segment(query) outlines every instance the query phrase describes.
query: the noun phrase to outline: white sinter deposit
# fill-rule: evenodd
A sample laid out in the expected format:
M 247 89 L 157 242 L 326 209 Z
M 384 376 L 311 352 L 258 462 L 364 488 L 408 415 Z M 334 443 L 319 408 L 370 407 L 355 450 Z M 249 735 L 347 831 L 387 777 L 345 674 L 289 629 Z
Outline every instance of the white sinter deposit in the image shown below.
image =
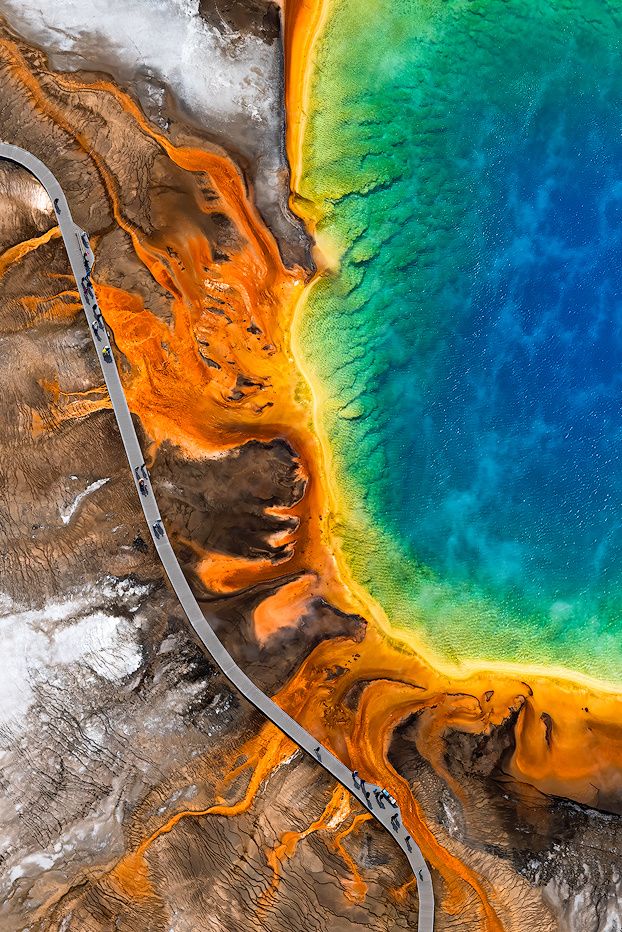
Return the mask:
M 44 48 L 54 67 L 110 72 L 119 80 L 132 86 L 150 115 L 166 126 L 163 89 L 168 89 L 197 126 L 245 158 L 255 184 L 257 205 L 277 236 L 294 242 L 297 255 L 306 254 L 307 243 L 300 224 L 289 212 L 287 170 L 284 147 L 283 60 L 281 41 L 267 30 L 262 36 L 251 31 L 237 32 L 217 14 L 215 6 L 209 7 L 215 23 L 209 24 L 199 10 L 201 0 L 36 0 L 0 0 L 0 11 L 24 38 Z
M 250 123 L 268 124 L 274 121 L 273 103 L 275 82 L 279 79 L 273 46 L 255 36 L 238 34 L 224 27 L 222 32 L 208 25 L 199 12 L 199 0 L 90 0 L 84 3 L 73 0 L 2 0 L 2 11 L 25 38 L 44 47 L 55 64 L 67 68 L 67 56 L 73 68 L 110 68 L 127 80 L 139 75 L 148 81 L 164 84 L 171 89 L 181 103 L 208 126 L 215 120 L 225 123 L 229 117 L 245 113 Z

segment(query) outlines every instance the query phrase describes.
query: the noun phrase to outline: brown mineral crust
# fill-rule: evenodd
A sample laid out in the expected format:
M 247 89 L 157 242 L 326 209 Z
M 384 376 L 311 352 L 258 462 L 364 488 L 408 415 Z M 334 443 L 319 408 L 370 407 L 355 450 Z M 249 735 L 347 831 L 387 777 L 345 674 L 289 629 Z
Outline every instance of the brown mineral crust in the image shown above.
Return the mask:
M 436 824 L 435 834 L 442 839 L 444 846 L 471 864 L 480 863 L 481 874 L 488 877 L 506 911 L 507 928 L 526 928 L 571 930 L 606 928 L 611 916 L 616 914 L 622 889 L 618 867 L 622 838 L 622 817 L 544 794 L 534 787 L 514 780 L 505 769 L 515 749 L 515 728 L 522 709 L 520 703 L 503 722 L 478 735 L 447 729 L 443 739 L 443 768 L 428 760 L 430 751 L 422 734 L 426 710 L 413 716 L 394 733 L 389 756 L 395 769 L 408 779 L 425 811 L 428 824 Z M 603 801 L 603 810 L 617 808 L 619 800 Z
M 108 872 L 93 882 L 74 887 L 47 915 L 32 926 L 33 932 L 52 932 L 70 919 L 77 929 L 96 932 L 113 926 L 121 932 L 144 932 L 168 929 L 173 915 L 176 932 L 196 929 L 236 931 L 241 928 L 278 932 L 285 928 L 346 932 L 353 929 L 406 930 L 416 926 L 416 900 L 406 908 L 394 891 L 410 879 L 406 861 L 394 861 L 392 840 L 356 807 L 346 811 L 347 834 L 340 838 L 344 827 L 331 825 L 324 815 L 331 796 L 330 782 L 310 761 L 297 756 L 272 776 L 250 810 L 233 820 L 215 816 L 189 816 L 180 820 L 171 831 L 156 836 L 147 849 L 143 863 L 135 859 L 128 860 L 127 870 Z M 166 801 L 164 787 L 143 804 L 142 818 Z M 352 886 L 350 863 L 355 865 L 366 885 L 365 898 Z M 199 784 L 191 808 L 211 803 L 209 789 Z M 289 856 L 282 850 L 274 861 L 272 855 L 283 844 L 291 846 Z M 189 768 L 185 775 L 189 782 L 198 777 Z M 304 798 L 306 815 L 300 815 L 300 798 Z M 310 823 L 317 827 L 304 837 Z
M 211 459 L 189 460 L 168 444 L 161 445 L 151 468 L 154 489 L 166 515 L 170 535 L 197 597 L 202 604 L 220 638 L 238 663 L 265 692 L 272 694 L 282 686 L 316 645 L 327 638 L 348 638 L 355 644 L 364 637 L 365 623 L 361 617 L 341 612 L 319 596 L 310 596 L 300 613 L 271 636 L 266 644 L 259 642 L 254 626 L 253 613 L 259 604 L 303 574 L 291 572 L 287 564 L 294 544 L 280 545 L 272 539 L 274 535 L 295 530 L 299 521 L 290 511 L 304 496 L 307 481 L 293 450 L 286 441 L 280 439 L 266 443 L 251 441 Z M 207 552 L 270 562 L 274 565 L 273 578 L 254 583 L 236 588 L 227 596 L 210 590 L 200 579 L 201 556 Z
M 203 18 L 212 25 L 226 34 L 233 30 L 242 35 L 249 33 L 259 36 L 270 42 L 280 40 L 281 32 L 279 5 L 271 0 L 200 0 L 199 9 Z
M 29 928 L 56 930 L 71 919 L 80 929 L 137 928 L 168 930 L 175 905 L 174 889 L 169 903 L 151 892 L 158 880 L 147 876 L 148 866 L 139 864 L 131 883 L 122 884 L 114 872 L 125 851 L 144 838 L 178 807 L 195 806 L 203 797 L 214 796 L 213 780 L 222 778 L 222 761 L 235 757 L 237 745 L 257 728 L 256 715 L 190 641 L 181 620 L 171 616 L 167 624 L 150 632 L 151 652 L 146 652 L 140 675 L 121 696 L 106 696 L 99 690 L 97 699 L 104 705 L 97 715 L 107 725 L 101 749 L 90 748 L 78 729 L 91 725 L 88 717 L 69 722 L 59 730 L 45 730 L 43 736 L 58 757 L 62 780 L 48 782 L 47 802 L 49 816 L 38 817 L 38 831 L 56 834 L 55 821 L 67 829 L 80 823 L 81 807 L 95 807 L 99 797 L 115 791 L 123 811 L 123 846 L 109 844 L 82 864 L 70 861 L 70 871 L 45 874 L 46 886 L 36 888 L 39 896 L 45 895 L 41 908 L 34 897 L 22 904 Z M 166 714 L 170 704 L 175 702 L 175 724 L 164 743 L 144 722 Z M 94 792 L 81 784 L 78 772 L 73 772 L 73 755 L 91 762 Z M 143 717 L 142 729 L 133 734 L 131 745 L 125 736 L 136 716 Z M 45 801 L 30 791 L 24 796 L 36 813 Z M 67 716 L 67 709 L 47 700 L 49 714 Z M 122 699 L 125 704 L 124 719 L 109 705 Z M 64 738 L 75 740 L 75 752 L 64 748 Z M 153 622 L 158 618 L 158 607 L 150 612 Z M 14 918 L 18 922 L 18 900 L 14 905 Z M 198 924 L 200 918 L 196 915 L 189 920 Z M 112 781 L 112 787 L 106 786 L 105 777 Z M 65 788 L 63 774 L 70 779 Z M 170 844 L 178 844 L 174 834 Z
M 194 461 L 180 457 L 179 452 L 166 445 L 161 447 L 151 469 L 156 495 L 164 503 L 173 536 L 192 542 L 198 548 L 251 559 L 262 558 L 276 562 L 283 561 L 291 547 L 272 542 L 270 536 L 296 528 L 298 520 L 295 516 L 271 513 L 267 509 L 290 509 L 302 500 L 307 481 L 291 446 L 281 438 L 267 443 L 252 441 L 209 460 Z
M 68 264 L 61 241 L 54 240 L 29 252 L 5 270 L 1 278 L 0 333 L 3 338 L 3 365 L 0 369 L 2 444 L 0 451 L 0 571 L 3 592 L 13 598 L 39 604 L 87 582 L 94 566 L 123 576 L 133 571 L 151 578 L 161 578 L 161 571 L 151 548 L 143 555 L 132 547 L 139 526 L 142 530 L 142 517 L 121 457 L 122 449 L 111 412 L 101 410 L 100 375 L 92 355 L 89 335 L 68 277 Z M 11 226 L 15 240 L 32 235 L 32 194 L 41 199 L 25 172 L 0 165 L 0 187 L 21 192 L 27 206 L 22 223 Z M 91 481 L 106 480 L 77 511 L 73 520 L 64 520 L 72 502 Z M 53 215 L 48 201 L 47 209 L 36 211 L 50 224 Z M 75 580 L 75 554 L 79 555 L 83 573 Z M 65 405 L 77 418 L 67 423 Z M 92 418 L 81 416 L 94 407 Z M 62 395 L 54 390 L 62 384 Z
M 409 929 L 416 925 L 416 901 L 406 910 L 390 893 L 408 880 L 409 874 L 405 863 L 396 866 L 388 834 L 366 821 L 343 842 L 368 885 L 365 901 L 349 893 L 352 873 L 334 846 L 337 830 L 329 828 L 315 832 L 299 843 L 294 858 L 284 860 L 282 879 L 273 887 L 274 875 L 265 855 L 275 848 L 286 833 L 303 832 L 320 817 L 330 795 L 330 782 L 305 763 L 298 761 L 285 767 L 275 775 L 251 812 L 238 818 L 232 831 L 219 819 L 186 820 L 176 828 L 181 833 L 176 845 L 165 835 L 153 845 L 149 857 L 151 868 L 161 885 L 160 889 L 169 901 L 174 898 L 180 915 L 200 917 L 203 929 L 236 932 L 239 928 L 264 929 L 336 930 L 340 932 L 360 928 L 376 930 Z M 192 866 L 207 861 L 210 865 L 203 878 Z M 239 888 L 236 879 L 242 865 L 246 881 Z M 190 930 L 193 924 L 181 921 L 180 929 Z M 301 818 L 300 801 L 305 798 L 305 814 Z M 230 891 L 237 887 L 241 894 L 233 898 Z
M 43 230 L 54 226 L 55 220 L 51 204 L 36 180 L 25 170 L 7 170 L 8 166 L 0 166 L 0 216 L 1 220 L 0 237 L 0 254 L 15 244 L 23 242 L 40 235 Z M 4 270 L 4 261 L 1 266 Z
M 362 617 L 343 614 L 319 597 L 310 600 L 295 623 L 282 628 L 272 636 L 266 644 L 259 643 L 255 634 L 252 616 L 254 608 L 264 599 L 290 580 L 285 577 L 270 585 L 266 585 L 222 599 L 203 600 L 202 604 L 209 617 L 215 619 L 213 625 L 225 647 L 259 687 L 269 695 L 276 693 L 289 679 L 316 646 L 327 639 L 340 638 L 350 640 L 353 646 L 363 639 L 366 625 Z

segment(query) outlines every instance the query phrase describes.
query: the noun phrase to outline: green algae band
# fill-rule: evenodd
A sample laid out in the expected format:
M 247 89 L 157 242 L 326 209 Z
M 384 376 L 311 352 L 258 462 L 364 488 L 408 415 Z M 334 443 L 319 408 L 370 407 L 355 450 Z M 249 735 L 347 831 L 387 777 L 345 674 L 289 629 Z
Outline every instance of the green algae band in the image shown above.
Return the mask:
M 377 3 L 334 2 L 318 51 L 301 194 L 319 206 L 319 232 L 337 244 L 341 255 L 339 271 L 324 276 L 310 293 L 299 336 L 301 350 L 326 399 L 323 411 L 342 502 L 341 531 L 352 571 L 394 622 L 419 629 L 429 646 L 451 661 L 478 658 L 565 666 L 610 680 L 620 678 L 622 609 L 622 4 L 509 2 Z

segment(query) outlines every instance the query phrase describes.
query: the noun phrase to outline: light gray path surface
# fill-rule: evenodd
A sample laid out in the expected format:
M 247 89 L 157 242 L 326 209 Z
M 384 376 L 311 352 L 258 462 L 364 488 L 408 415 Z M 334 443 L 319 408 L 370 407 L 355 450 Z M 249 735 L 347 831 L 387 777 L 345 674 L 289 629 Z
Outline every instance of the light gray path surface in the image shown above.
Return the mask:
M 419 932 L 432 932 L 434 924 L 434 897 L 430 872 L 419 848 L 410 837 L 402 822 L 400 810 L 393 801 L 379 795 L 380 787 L 360 781 L 357 776 L 259 689 L 240 668 L 223 646 L 207 621 L 188 584 L 167 536 L 144 464 L 144 460 L 103 321 L 91 287 L 89 274 L 93 259 L 86 233 L 73 222 L 65 196 L 56 178 L 43 163 L 27 151 L 9 144 L 0 143 L 0 158 L 10 160 L 23 166 L 36 177 L 46 190 L 53 204 L 114 411 L 141 504 L 158 554 L 192 628 L 223 673 L 242 694 L 251 703 L 360 801 L 394 838 L 406 855 L 416 877 L 419 899 Z

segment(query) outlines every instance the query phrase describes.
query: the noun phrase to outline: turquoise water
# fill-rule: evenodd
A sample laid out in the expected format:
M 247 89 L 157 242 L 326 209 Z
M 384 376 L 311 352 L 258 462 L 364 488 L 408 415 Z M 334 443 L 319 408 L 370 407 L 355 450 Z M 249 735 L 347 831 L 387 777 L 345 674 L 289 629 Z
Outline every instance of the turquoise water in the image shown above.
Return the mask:
M 367 12 L 351 0 L 337 3 L 320 53 L 309 139 L 305 195 L 323 207 L 321 229 L 343 248 L 340 271 L 318 283 L 307 309 L 300 343 L 330 399 L 323 416 L 334 451 L 338 483 L 345 500 L 343 535 L 353 571 L 393 617 L 419 627 L 432 645 L 448 655 L 564 663 L 597 675 L 617 676 L 622 628 L 622 418 L 621 414 L 622 284 L 622 32 L 617 4 L 512 2 L 420 4 L 399 1 Z

